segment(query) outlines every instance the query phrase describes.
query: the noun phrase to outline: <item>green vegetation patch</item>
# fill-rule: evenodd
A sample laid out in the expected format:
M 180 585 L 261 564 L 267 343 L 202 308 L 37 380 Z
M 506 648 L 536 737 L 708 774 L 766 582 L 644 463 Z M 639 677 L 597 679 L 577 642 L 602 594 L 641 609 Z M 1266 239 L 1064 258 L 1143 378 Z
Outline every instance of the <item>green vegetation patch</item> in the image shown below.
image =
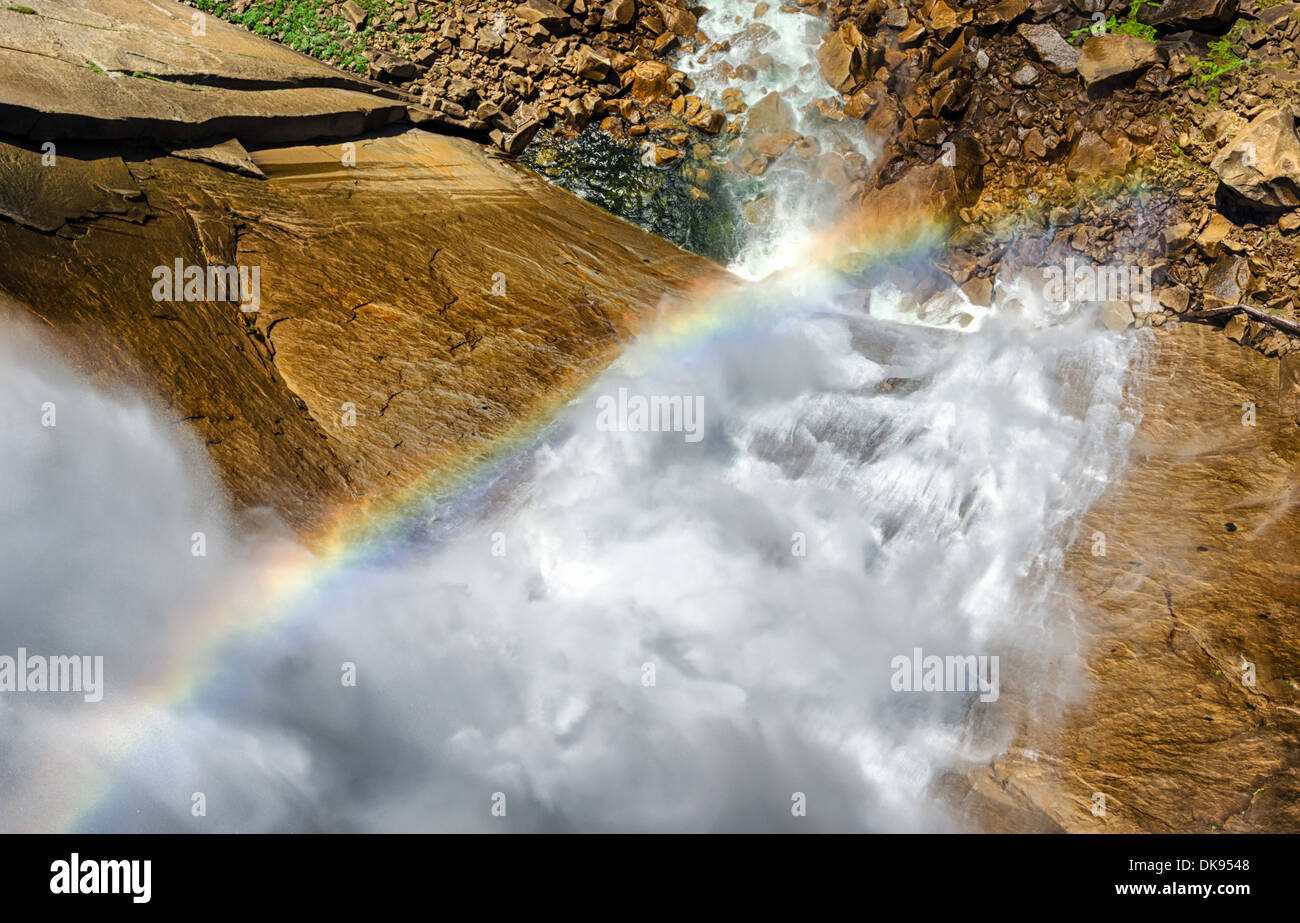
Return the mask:
M 1204 88 L 1210 105 L 1218 105 L 1220 93 L 1219 81 L 1224 75 L 1241 67 L 1247 62 L 1236 55 L 1233 48 L 1240 40 L 1248 24 L 1245 19 L 1237 21 L 1229 32 L 1220 39 L 1208 44 L 1206 57 L 1191 61 L 1192 73 L 1188 79 L 1192 85 Z
M 332 10 L 328 0 L 255 0 L 241 13 L 235 13 L 233 0 L 190 0 L 195 8 L 246 28 L 255 33 L 272 38 L 295 50 L 356 73 L 364 73 L 367 65 L 366 53 L 372 34 L 378 29 L 391 34 L 397 27 L 395 13 L 403 7 L 401 0 L 356 0 L 369 13 L 363 26 L 354 33 L 347 19 Z
M 1159 3 L 1152 0 L 1132 0 L 1127 17 L 1121 21 L 1113 14 L 1105 20 L 1105 33 L 1131 36 L 1152 42 L 1157 41 L 1157 32 L 1155 27 L 1140 22 L 1137 17 L 1142 5 L 1158 7 Z M 1091 27 L 1087 26 L 1070 32 L 1070 40 L 1076 43 L 1084 41 L 1091 33 Z

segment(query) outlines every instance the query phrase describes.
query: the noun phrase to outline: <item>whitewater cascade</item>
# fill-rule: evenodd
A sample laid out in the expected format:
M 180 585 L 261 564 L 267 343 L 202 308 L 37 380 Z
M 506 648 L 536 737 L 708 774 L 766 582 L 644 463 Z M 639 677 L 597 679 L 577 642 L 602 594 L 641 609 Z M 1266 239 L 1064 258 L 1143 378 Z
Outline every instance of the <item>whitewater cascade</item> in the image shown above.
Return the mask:
M 535 440 L 360 563 L 327 569 L 278 530 L 226 514 L 212 473 L 193 440 L 138 399 L 99 392 L 13 327 L 0 332 L 0 473 L 6 484 L 1 572 L 7 617 L 1 651 L 104 654 L 107 694 L 91 711 L 73 698 L 0 696 L 0 770 L 13 785 L 0 807 L 0 828 L 145 831 L 360 830 L 945 830 L 963 823 L 935 793 L 935 781 L 995 757 L 1026 712 L 1057 707 L 1074 694 L 1071 590 L 1060 569 L 1077 521 L 1123 463 L 1134 420 L 1122 391 L 1139 339 L 1101 330 L 1088 317 L 1050 323 L 1033 308 L 964 333 L 882 321 L 812 282 L 807 290 L 757 283 L 749 312 L 703 331 L 639 341 Z M 898 691 L 894 661 L 923 654 L 999 658 L 999 694 Z M 783 265 L 809 244 L 816 205 L 794 190 L 739 267 L 752 276 Z M 806 81 L 821 26 L 809 17 L 782 13 L 795 24 L 762 46 L 791 81 Z M 292 601 L 249 624 L 238 613 L 261 609 L 283 574 L 328 570 Z M 701 23 L 713 39 L 742 5 L 726 2 Z M 696 433 L 674 424 L 673 408 L 699 407 Z M 58 426 L 37 426 L 43 403 L 58 406 Z M 204 532 L 206 555 L 192 555 L 193 533 Z

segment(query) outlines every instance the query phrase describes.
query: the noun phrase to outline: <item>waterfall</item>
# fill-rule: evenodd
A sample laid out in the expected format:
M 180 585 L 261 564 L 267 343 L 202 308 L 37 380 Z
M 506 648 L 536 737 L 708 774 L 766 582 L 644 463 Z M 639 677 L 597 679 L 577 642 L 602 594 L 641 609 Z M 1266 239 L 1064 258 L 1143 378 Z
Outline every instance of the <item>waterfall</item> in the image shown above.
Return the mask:
M 1122 391 L 1138 339 L 1034 311 L 991 315 L 967 332 L 894 322 L 888 289 L 861 304 L 818 284 L 799 295 L 763 277 L 801 264 L 826 228 L 820 181 L 797 160 L 764 173 L 762 190 L 775 204 L 734 266 L 752 280 L 750 311 L 699 333 L 638 341 L 534 440 L 456 495 L 432 500 L 421 523 L 375 554 L 341 565 L 256 625 L 241 629 L 239 613 L 261 607 L 280 574 L 320 566 L 281 532 L 229 514 L 201 451 L 179 426 L 135 398 L 103 392 L 11 326 L 0 332 L 0 473 L 11 488 L 3 502 L 6 645 L 105 655 L 108 695 L 91 715 L 55 697 L 32 706 L 0 696 L 6 733 L 0 768 L 15 794 L 0 803 L 0 828 L 105 831 L 901 831 L 961 829 L 964 820 L 936 791 L 941 779 L 997 757 L 1026 714 L 1050 710 L 1076 694 L 1072 594 L 1061 564 L 1079 518 L 1123 463 L 1134 423 Z M 793 86 L 792 111 L 829 92 L 815 71 L 820 21 L 772 9 L 765 20 L 773 32 L 732 39 L 733 56 L 772 55 L 773 68 L 744 88 L 747 104 Z M 997 658 L 996 688 L 912 690 L 913 678 L 933 675 L 926 658 Z M 714 41 L 747 5 L 727 0 L 700 23 Z M 691 70 L 703 94 L 720 93 L 715 57 Z M 59 408 L 56 428 L 31 425 L 44 402 Z M 164 680 L 183 661 L 185 696 L 167 693 Z M 835 134 L 821 148 L 871 156 Z M 207 555 L 192 555 L 193 533 L 204 533 Z M 192 633 L 226 620 L 200 645 Z

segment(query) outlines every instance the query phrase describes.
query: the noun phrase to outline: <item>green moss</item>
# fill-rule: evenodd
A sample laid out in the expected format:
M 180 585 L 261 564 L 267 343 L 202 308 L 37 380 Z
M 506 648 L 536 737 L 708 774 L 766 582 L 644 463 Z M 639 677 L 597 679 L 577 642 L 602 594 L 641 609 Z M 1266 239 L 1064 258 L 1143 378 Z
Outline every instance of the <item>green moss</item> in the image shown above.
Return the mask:
M 721 170 L 711 169 L 709 181 L 702 188 L 708 199 L 695 198 L 682 167 L 702 165 L 687 158 L 666 167 L 645 166 L 640 144 L 633 141 L 619 142 L 593 125 L 575 140 L 565 140 L 546 133 L 538 135 L 522 158 L 524 163 L 559 186 L 686 249 L 725 264 L 740 253 L 748 225 L 740 214 L 740 203 L 754 190 L 747 188 L 753 182 L 726 177 Z
M 1159 3 L 1152 0 L 1132 0 L 1129 12 L 1123 21 L 1112 15 L 1105 20 L 1105 32 L 1111 34 L 1128 35 L 1152 42 L 1157 40 L 1157 32 L 1154 27 L 1140 22 L 1137 17 L 1142 5 L 1159 7 Z M 1078 43 L 1086 39 L 1091 33 L 1091 27 L 1087 26 L 1070 32 L 1070 40 Z
M 107 72 L 99 65 L 92 61 L 87 61 L 85 66 L 97 73 L 103 75 L 107 75 Z
M 27 15 L 38 15 L 36 10 L 30 7 L 21 5 L 11 5 L 6 8 L 10 11 Z

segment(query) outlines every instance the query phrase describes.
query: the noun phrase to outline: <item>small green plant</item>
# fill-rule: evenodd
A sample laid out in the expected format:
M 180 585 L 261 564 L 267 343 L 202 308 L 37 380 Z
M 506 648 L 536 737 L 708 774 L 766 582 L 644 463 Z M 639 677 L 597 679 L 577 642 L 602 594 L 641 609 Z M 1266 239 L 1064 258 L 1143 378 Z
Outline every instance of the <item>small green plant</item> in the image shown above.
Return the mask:
M 93 71 L 102 75 L 107 75 L 107 71 L 94 62 L 88 60 L 85 65 Z
M 234 12 L 232 0 L 188 0 L 194 7 L 242 26 L 257 34 L 270 37 L 296 50 L 351 71 L 363 73 L 368 65 L 365 53 L 376 22 L 384 32 L 392 34 L 397 28 L 392 14 L 403 5 L 395 0 L 357 0 L 367 13 L 366 25 L 354 33 L 344 17 L 335 14 L 328 0 L 254 0 L 240 13 Z M 351 43 L 345 51 L 344 42 Z
M 1105 20 L 1104 33 L 1133 36 L 1151 42 L 1156 42 L 1157 32 L 1154 27 L 1140 22 L 1137 17 L 1142 5 L 1159 6 L 1154 0 L 1132 0 L 1128 15 L 1122 22 L 1113 14 Z M 1077 42 L 1091 34 L 1092 26 L 1086 26 L 1070 32 L 1070 41 Z
M 26 15 L 37 15 L 37 11 L 30 7 L 22 5 L 11 5 L 6 8 L 10 11 Z
M 1199 86 L 1209 86 L 1217 83 L 1223 75 L 1242 66 L 1246 62 L 1234 53 L 1232 49 L 1240 39 L 1247 25 L 1246 20 L 1239 20 L 1225 36 L 1218 40 L 1209 43 L 1207 47 L 1207 56 L 1192 62 L 1193 73 L 1190 79 Z M 1213 97 L 1217 101 L 1217 86 Z

